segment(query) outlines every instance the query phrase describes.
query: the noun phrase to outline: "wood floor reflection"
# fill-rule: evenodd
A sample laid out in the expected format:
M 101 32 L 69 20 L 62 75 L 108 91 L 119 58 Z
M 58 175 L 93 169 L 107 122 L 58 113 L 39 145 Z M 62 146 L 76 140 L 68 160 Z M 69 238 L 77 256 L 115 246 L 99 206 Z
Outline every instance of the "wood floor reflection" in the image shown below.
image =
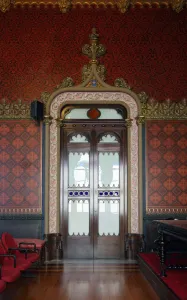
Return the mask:
M 89 265 L 77 263 L 78 264 L 51 265 L 45 266 L 33 271 L 35 278 L 21 278 L 17 281 L 11 284 L 7 284 L 7 288 L 0 296 L 0 300 L 79 300 L 141 300 L 157 300 L 159 299 L 148 283 L 141 274 L 137 265 L 111 264 L 87 264 Z

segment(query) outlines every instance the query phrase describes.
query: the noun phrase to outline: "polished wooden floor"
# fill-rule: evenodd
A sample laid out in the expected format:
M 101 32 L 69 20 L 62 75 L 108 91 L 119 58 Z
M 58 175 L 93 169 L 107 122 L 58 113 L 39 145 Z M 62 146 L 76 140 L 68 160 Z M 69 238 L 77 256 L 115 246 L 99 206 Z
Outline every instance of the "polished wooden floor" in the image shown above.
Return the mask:
M 7 284 L 7 288 L 0 296 L 0 300 L 123 300 L 157 300 L 159 299 L 149 284 L 144 278 L 140 271 L 138 266 L 133 264 L 113 263 L 82 263 L 66 263 L 59 265 L 49 265 L 41 267 L 32 271 L 36 278 L 26 278 L 22 277 L 13 283 Z

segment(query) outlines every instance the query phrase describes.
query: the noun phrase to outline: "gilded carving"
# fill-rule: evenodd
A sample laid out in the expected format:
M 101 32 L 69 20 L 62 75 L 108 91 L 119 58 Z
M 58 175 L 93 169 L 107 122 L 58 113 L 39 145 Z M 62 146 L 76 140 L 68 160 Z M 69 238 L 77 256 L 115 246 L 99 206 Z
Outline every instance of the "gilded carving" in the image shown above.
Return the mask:
M 51 125 L 52 121 L 53 118 L 49 115 L 44 115 L 44 118 L 43 123 L 47 125 Z
M 100 7 L 111 8 L 117 8 L 119 9 L 121 13 L 125 13 L 131 6 L 133 7 L 137 5 L 140 7 L 149 6 L 151 9 L 151 7 L 155 7 L 155 5 L 159 8 L 163 7 L 168 7 L 172 6 L 173 10 L 177 12 L 180 12 L 185 6 L 185 0 L 164 0 L 166 1 L 160 0 L 155 1 L 153 0 L 98 0 L 57 0 L 53 2 L 50 0 L 37 0 L 33 1 L 21 0 L 14 0 L 14 7 L 18 6 L 22 6 L 23 7 L 28 5 L 28 3 L 30 7 L 44 5 L 56 8 L 56 5 L 58 5 L 60 10 L 62 13 L 66 13 L 72 8 L 81 7 L 79 6 L 84 7 L 85 5 L 91 8 L 94 6 L 98 8 Z M 8 10 L 11 4 L 11 0 L 0 0 L 0 9 L 3 13 L 4 12 Z
M 65 78 L 62 82 L 62 83 L 59 84 L 55 89 L 56 91 L 58 89 L 72 87 L 74 84 L 73 79 L 69 77 Z
M 71 0 L 58 0 L 59 7 L 61 12 L 65 13 L 70 9 L 71 5 Z
M 133 119 L 127 119 L 126 118 L 125 123 L 128 128 L 132 126 L 132 123 Z
M 122 78 L 117 78 L 114 83 L 115 88 L 116 87 L 123 88 L 131 89 L 131 88 L 126 81 Z
M 187 119 L 187 100 L 185 99 L 184 99 L 179 102 L 174 102 L 169 99 L 166 100 L 162 102 L 158 102 L 152 99 L 151 99 L 145 103 L 142 103 L 142 113 L 145 117 L 147 119 L 161 119 L 165 120 L 174 119 Z
M 62 119 L 58 118 L 56 118 L 55 121 L 56 121 L 56 125 L 57 127 L 61 127 L 62 125 Z
M 185 0 L 172 0 L 171 4 L 174 11 L 176 11 L 178 14 L 181 10 L 182 11 L 183 8 L 185 3 Z
M 129 0 L 119 0 L 118 4 L 117 5 L 119 9 L 122 13 L 125 13 L 128 9 L 130 5 L 131 1 Z
M 0 102 L 0 119 L 30 119 L 30 104 L 24 103 L 20 100 L 18 100 L 16 104 L 16 102 L 11 103 L 7 103 L 5 99 L 3 99 L 1 104 Z
M 145 118 L 142 114 L 140 117 L 139 115 L 136 119 L 136 121 L 137 125 L 140 125 L 145 123 Z
M 11 0 L 0 0 L 0 11 L 3 12 L 7 12 L 5 11 L 9 10 L 11 4 Z
M 104 45 L 100 44 L 98 44 L 99 36 L 100 35 L 96 33 L 96 29 L 94 27 L 90 36 L 91 45 L 85 44 L 82 48 L 82 53 L 90 58 L 91 58 L 91 63 L 97 63 L 97 58 L 104 55 L 106 53 L 106 49 Z
M 88 65 L 84 65 L 82 72 L 82 82 L 86 81 L 88 79 L 92 72 L 92 67 L 89 63 Z M 105 82 L 106 76 L 106 69 L 104 65 L 97 65 L 96 67 L 96 71 L 99 76 L 103 82 L 104 80 Z

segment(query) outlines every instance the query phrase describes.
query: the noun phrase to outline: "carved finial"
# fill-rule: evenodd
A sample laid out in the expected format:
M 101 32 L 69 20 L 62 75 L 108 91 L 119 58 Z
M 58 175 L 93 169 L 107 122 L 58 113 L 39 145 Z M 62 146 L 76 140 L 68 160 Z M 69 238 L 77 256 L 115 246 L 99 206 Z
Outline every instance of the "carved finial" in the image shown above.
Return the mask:
M 98 44 L 99 38 L 99 34 L 96 33 L 96 29 L 94 28 L 93 27 L 92 32 L 89 37 L 90 37 L 90 39 L 91 45 L 85 44 L 82 49 L 83 54 L 87 55 L 91 59 L 90 63 L 95 64 L 97 63 L 97 58 L 105 54 L 106 53 L 106 49 L 104 45 L 100 44 Z
M 96 33 L 96 28 L 92 28 L 92 32 L 89 37 L 90 37 L 91 42 L 93 40 L 99 41 L 97 40 L 99 40 L 99 34 Z

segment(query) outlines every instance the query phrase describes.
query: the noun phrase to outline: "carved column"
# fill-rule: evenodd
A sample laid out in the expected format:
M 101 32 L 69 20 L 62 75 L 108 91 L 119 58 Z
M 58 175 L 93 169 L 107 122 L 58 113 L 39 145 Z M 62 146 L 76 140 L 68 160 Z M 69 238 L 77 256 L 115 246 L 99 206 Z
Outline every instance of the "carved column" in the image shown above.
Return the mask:
M 131 170 L 129 170 L 128 175 L 128 200 L 127 198 L 128 204 L 128 213 L 127 211 L 128 217 L 128 232 L 131 232 L 131 177 Z M 127 143 L 128 149 L 128 153 L 130 154 L 131 152 L 131 132 L 132 122 L 133 120 L 129 118 L 125 120 L 125 124 L 127 128 L 127 138 L 128 142 Z M 128 155 L 128 165 L 130 169 L 131 163 L 131 155 L 129 155 Z
M 45 234 L 48 234 L 49 232 L 49 155 L 50 137 L 50 125 L 52 121 L 52 117 L 49 115 L 45 115 L 44 117 L 44 121 L 43 121 L 45 128 Z
M 139 181 L 139 217 L 139 233 L 143 234 L 143 209 L 142 205 L 143 201 L 142 196 L 143 198 L 142 192 L 143 194 L 143 189 L 142 185 L 143 183 L 142 172 L 143 168 L 142 163 L 143 159 L 142 152 L 142 125 L 144 125 L 145 121 L 145 117 L 141 115 L 136 118 L 136 122 L 138 127 L 138 133 L 139 157 L 138 163 L 139 167 L 139 175 L 138 173 Z
M 60 169 L 61 165 L 60 160 L 60 135 L 62 123 L 62 120 L 59 118 L 56 119 L 57 133 L 57 175 L 57 206 L 56 223 L 56 231 L 59 232 L 60 232 L 60 189 Z

